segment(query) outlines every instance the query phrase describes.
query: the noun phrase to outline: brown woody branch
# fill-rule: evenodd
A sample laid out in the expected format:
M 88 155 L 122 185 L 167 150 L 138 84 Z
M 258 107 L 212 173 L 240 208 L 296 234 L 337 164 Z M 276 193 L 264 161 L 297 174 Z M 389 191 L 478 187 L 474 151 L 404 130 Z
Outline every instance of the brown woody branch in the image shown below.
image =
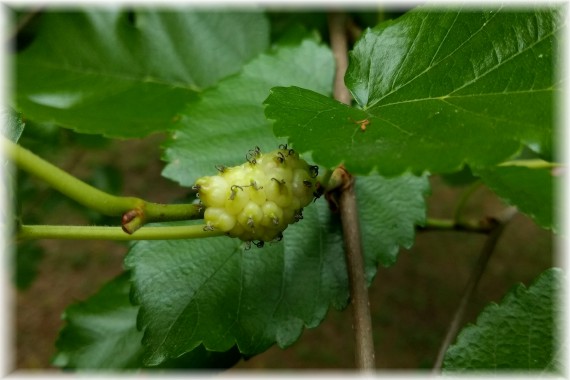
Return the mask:
M 499 217 L 489 220 L 492 225 L 490 232 L 480 253 L 478 261 L 473 268 L 462 297 L 452 319 L 445 337 L 441 345 L 433 370 L 434 373 L 439 373 L 442 367 L 446 351 L 455 338 L 463 321 L 464 314 L 474 294 L 479 282 L 487 267 L 487 265 L 504 230 L 507 225 L 517 213 L 516 207 L 509 207 L 501 213 Z
M 343 231 L 353 317 L 353 326 L 355 334 L 355 355 L 356 367 L 361 370 L 372 370 L 375 366 L 375 360 L 368 292 L 364 268 L 360 231 L 353 176 L 341 166 L 334 171 L 333 176 L 337 176 L 341 179 L 339 187 L 334 192 L 340 213 Z M 329 14 L 328 20 L 331 44 L 336 64 L 336 69 L 334 87 L 334 98 L 350 106 L 352 98 L 344 83 L 344 77 L 348 64 L 347 51 L 346 14 L 333 12 Z

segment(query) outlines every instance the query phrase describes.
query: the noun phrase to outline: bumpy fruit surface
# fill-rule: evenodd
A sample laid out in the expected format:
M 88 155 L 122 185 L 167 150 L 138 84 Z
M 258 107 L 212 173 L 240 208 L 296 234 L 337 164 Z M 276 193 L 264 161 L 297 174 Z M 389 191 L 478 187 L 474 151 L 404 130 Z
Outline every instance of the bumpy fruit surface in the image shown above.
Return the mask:
M 279 238 L 288 225 L 302 219 L 302 210 L 312 201 L 317 190 L 317 166 L 311 166 L 292 149 L 282 146 L 277 150 L 263 155 L 258 148 L 250 150 L 246 156 L 247 162 L 237 167 L 220 167 L 218 175 L 199 178 L 196 183 L 200 200 L 205 208 L 204 218 L 206 223 L 206 229 L 222 230 L 230 236 L 246 241 L 268 242 Z

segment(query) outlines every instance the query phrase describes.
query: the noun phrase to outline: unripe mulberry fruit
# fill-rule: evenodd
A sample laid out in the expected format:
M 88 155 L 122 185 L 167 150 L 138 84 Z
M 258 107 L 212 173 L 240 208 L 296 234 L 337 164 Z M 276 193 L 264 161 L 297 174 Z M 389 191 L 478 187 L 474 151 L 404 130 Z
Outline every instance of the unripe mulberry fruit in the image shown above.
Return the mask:
M 302 209 L 311 203 L 318 188 L 317 181 L 318 168 L 307 163 L 292 149 L 288 149 L 286 145 L 281 145 L 278 150 L 263 155 L 257 146 L 246 154 L 247 163 L 234 167 L 220 167 L 218 175 L 199 178 L 196 183 L 200 200 L 205 209 L 204 217 L 206 224 L 205 229 L 224 231 L 230 236 L 246 241 L 254 241 L 265 242 L 280 238 L 288 225 L 302 219 Z

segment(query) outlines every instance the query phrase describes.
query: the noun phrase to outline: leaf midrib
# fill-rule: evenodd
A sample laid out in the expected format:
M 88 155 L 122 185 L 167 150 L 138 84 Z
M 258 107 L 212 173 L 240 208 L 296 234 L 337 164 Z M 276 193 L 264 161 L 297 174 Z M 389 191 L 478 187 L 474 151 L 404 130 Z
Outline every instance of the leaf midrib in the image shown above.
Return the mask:
M 366 111 L 371 111 L 382 108 L 397 105 L 427 101 L 437 100 L 444 101 L 453 99 L 470 98 L 479 98 L 499 96 L 510 96 L 520 94 L 526 94 L 546 92 L 552 91 L 552 92 L 562 90 L 553 86 L 551 86 L 543 89 L 529 90 L 514 91 L 504 92 L 494 92 L 477 94 L 455 95 L 446 95 L 435 97 L 431 97 L 411 99 L 378 105 L 374 107 L 367 108 Z
M 170 323 L 166 332 L 161 342 L 155 345 L 153 350 L 151 351 L 153 357 L 161 349 L 169 337 L 172 331 L 172 329 L 178 322 L 180 318 L 196 298 L 204 286 L 208 284 L 213 277 L 224 267 L 237 252 L 239 252 L 239 247 L 235 247 L 232 252 L 227 257 L 212 273 L 197 286 L 195 291 L 190 294 L 190 298 L 187 302 L 183 302 L 184 307 L 182 307 L 180 311 L 174 320 Z M 192 334 L 188 340 L 192 339 L 196 332 L 195 327 Z M 199 315 L 197 321 L 194 327 L 199 326 Z M 196 304 L 199 309 L 199 305 L 197 302 Z M 201 342 L 197 343 L 200 344 Z
M 517 125 L 528 127 L 535 127 L 536 124 L 529 123 L 525 123 L 520 121 L 516 121 L 510 118 L 505 118 L 493 116 L 489 114 L 478 112 L 461 107 L 459 105 L 446 101 L 447 98 L 443 97 L 439 98 L 429 98 L 410 101 L 402 102 L 402 103 L 406 103 L 418 101 L 429 101 L 431 100 L 440 101 L 462 112 L 470 114 L 490 120 L 498 121 L 507 123 Z M 383 118 L 382 116 L 371 112 L 366 112 L 370 116 L 384 121 L 389 123 L 396 127 L 402 131 L 410 135 L 413 135 L 413 133 L 403 129 L 401 126 L 396 124 L 388 119 Z M 393 103 L 390 105 L 397 105 L 401 103 Z M 375 108 L 377 109 L 381 107 Z

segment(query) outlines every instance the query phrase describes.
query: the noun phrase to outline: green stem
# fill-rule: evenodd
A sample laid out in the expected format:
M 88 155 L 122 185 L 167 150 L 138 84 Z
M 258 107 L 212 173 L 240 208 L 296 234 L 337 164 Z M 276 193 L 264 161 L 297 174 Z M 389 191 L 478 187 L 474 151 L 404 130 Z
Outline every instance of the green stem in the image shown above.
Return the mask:
M 481 180 L 477 180 L 463 193 L 455 208 L 454 215 L 454 219 L 456 223 L 460 222 L 462 217 L 461 215 L 465 206 L 467 202 L 471 196 L 482 184 Z
M 488 220 L 474 221 L 470 220 L 458 221 L 447 219 L 427 218 L 424 226 L 417 227 L 421 231 L 448 230 L 463 231 L 481 233 L 486 234 L 490 232 L 492 228 L 492 224 Z
M 562 164 L 558 163 L 545 161 L 541 159 L 528 159 L 526 160 L 519 160 L 507 161 L 502 163 L 496 166 L 519 166 L 526 167 L 531 169 L 535 169 L 552 168 L 563 166 Z
M 67 226 L 45 225 L 23 225 L 19 227 L 17 238 L 20 240 L 43 239 L 93 240 L 161 240 L 201 238 L 219 236 L 226 234 L 222 231 L 204 231 L 205 225 L 175 226 L 163 227 L 144 227 L 132 234 L 127 234 L 119 227 L 93 226 Z
M 160 221 L 170 221 L 195 219 L 200 216 L 200 206 L 193 204 L 160 204 L 148 202 L 136 197 L 124 197 L 111 195 L 93 187 L 46 161 L 24 148 L 2 137 L 3 146 L 6 154 L 17 166 L 44 181 L 63 194 L 85 206 L 108 216 L 120 216 L 132 210 L 138 210 L 137 216 L 145 222 Z M 141 220 L 132 224 L 138 225 L 142 224 Z

